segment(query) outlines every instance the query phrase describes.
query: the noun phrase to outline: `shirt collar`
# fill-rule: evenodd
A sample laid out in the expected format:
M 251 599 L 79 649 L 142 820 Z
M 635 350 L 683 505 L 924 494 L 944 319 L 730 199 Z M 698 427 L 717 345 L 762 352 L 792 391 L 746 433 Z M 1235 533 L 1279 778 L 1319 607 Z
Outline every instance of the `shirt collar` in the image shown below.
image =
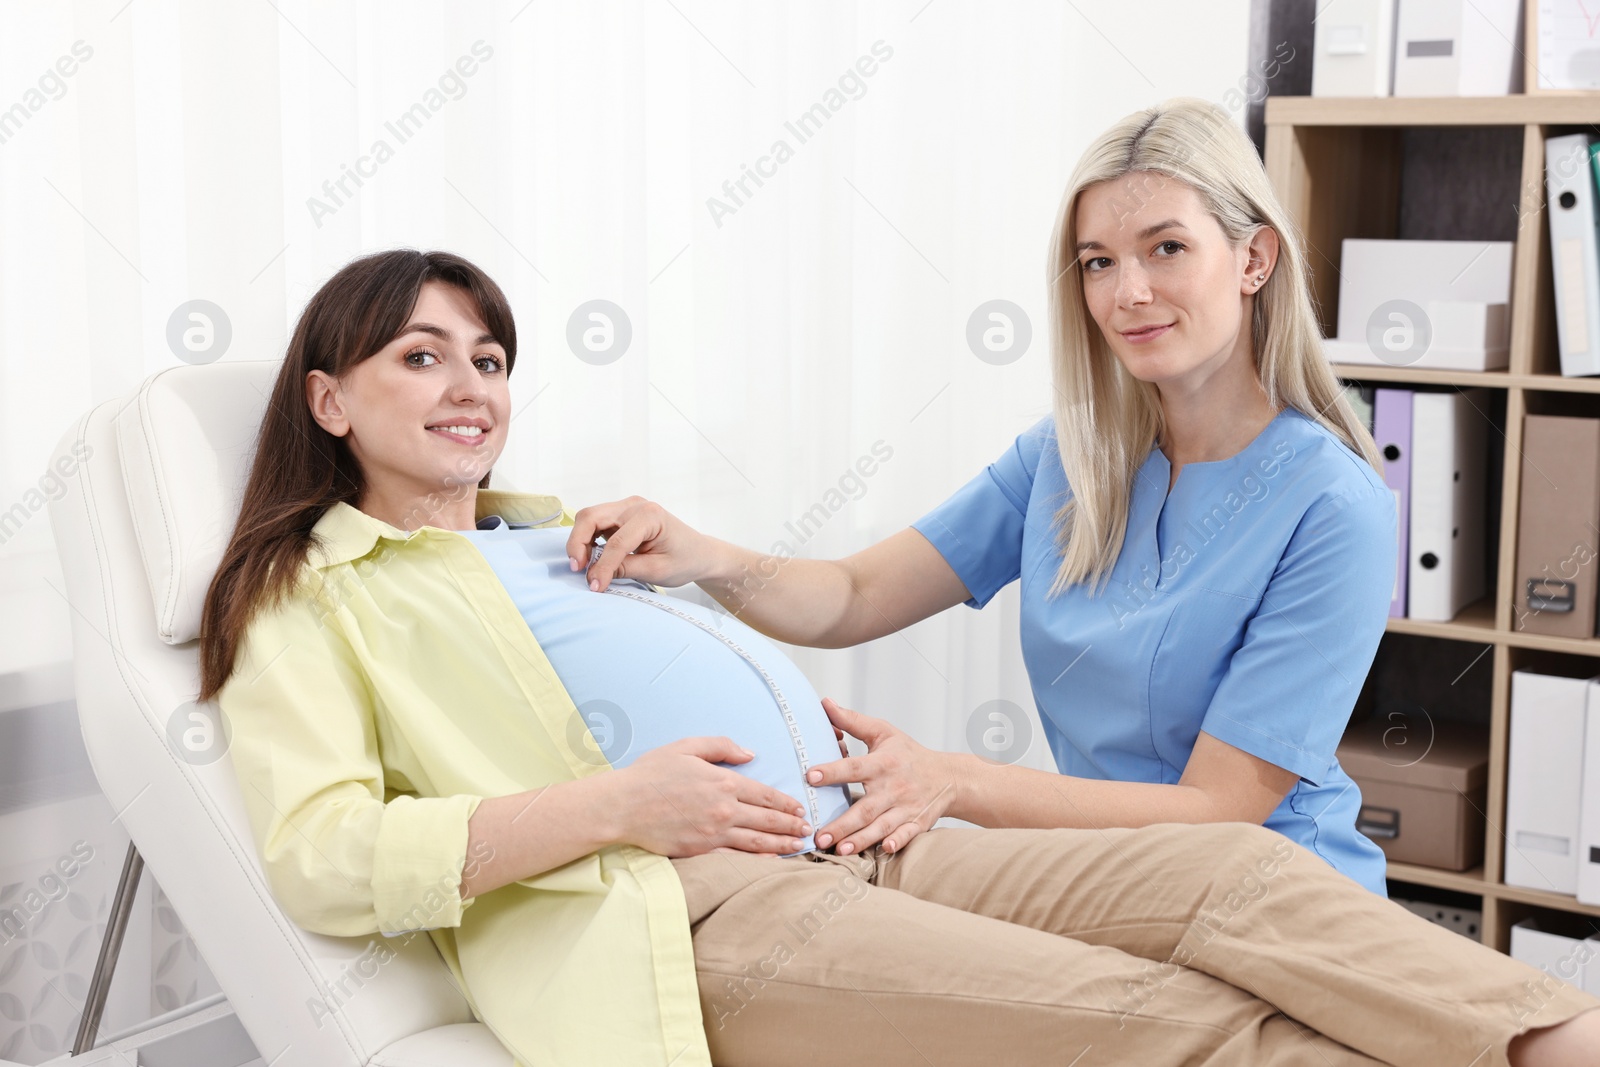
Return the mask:
M 312 565 L 324 569 L 366 556 L 381 539 L 405 541 L 426 531 L 433 534 L 456 533 L 426 526 L 410 533 L 364 512 L 350 504 L 340 501 L 327 508 L 311 531 L 321 547 L 320 554 L 312 559 Z M 571 525 L 573 519 L 556 496 L 492 489 L 478 489 L 476 495 L 474 521 L 490 515 L 503 516 L 508 522 L 528 525 L 533 527 Z

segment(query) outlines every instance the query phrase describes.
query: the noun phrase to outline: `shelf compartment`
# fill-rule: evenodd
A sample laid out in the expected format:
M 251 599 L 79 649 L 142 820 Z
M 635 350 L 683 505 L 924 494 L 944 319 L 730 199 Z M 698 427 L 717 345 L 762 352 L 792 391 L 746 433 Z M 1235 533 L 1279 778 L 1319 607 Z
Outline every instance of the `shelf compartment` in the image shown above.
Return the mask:
M 1484 879 L 1484 869 L 1481 865 L 1464 872 L 1457 872 L 1409 864 L 1390 862 L 1387 867 L 1387 878 L 1391 880 L 1421 886 L 1483 896 L 1494 888 Z
M 1600 918 L 1600 905 L 1581 904 L 1574 896 L 1486 881 L 1482 865 L 1461 873 L 1408 864 L 1390 862 L 1385 876 L 1391 881 L 1494 898 L 1566 913 Z

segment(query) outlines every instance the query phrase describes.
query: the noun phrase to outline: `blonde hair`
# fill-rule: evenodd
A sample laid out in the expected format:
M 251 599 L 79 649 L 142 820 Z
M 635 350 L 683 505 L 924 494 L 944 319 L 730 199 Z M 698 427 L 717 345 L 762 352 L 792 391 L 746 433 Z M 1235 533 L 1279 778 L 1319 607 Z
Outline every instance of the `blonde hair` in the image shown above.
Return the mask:
M 1125 536 L 1133 479 L 1166 429 L 1156 386 L 1133 377 L 1111 351 L 1086 306 L 1077 267 L 1075 213 L 1080 194 L 1087 187 L 1138 171 L 1174 179 L 1190 186 L 1236 248 L 1264 224 L 1279 235 L 1278 261 L 1263 287 L 1255 293 L 1250 328 L 1258 381 L 1274 410 L 1287 405 L 1318 421 L 1382 474 L 1381 454 L 1327 362 L 1308 284 L 1308 269 L 1299 233 L 1276 198 L 1252 143 L 1224 109 L 1203 99 L 1175 98 L 1123 118 L 1087 148 L 1068 184 L 1051 240 L 1048 280 L 1053 339 L 1054 418 L 1057 440 L 1070 494 L 1055 516 L 1062 559 L 1050 592 L 1053 597 L 1079 581 L 1090 585 L 1092 596 L 1109 576 Z

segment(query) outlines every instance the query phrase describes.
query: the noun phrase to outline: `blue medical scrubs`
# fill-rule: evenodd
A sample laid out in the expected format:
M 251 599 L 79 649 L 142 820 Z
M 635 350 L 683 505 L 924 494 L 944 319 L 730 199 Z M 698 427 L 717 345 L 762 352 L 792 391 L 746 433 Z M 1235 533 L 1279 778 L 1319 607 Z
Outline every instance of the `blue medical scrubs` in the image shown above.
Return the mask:
M 1170 462 L 1153 446 L 1134 480 L 1125 538 L 1108 583 L 1092 597 L 1081 582 L 1052 599 L 1048 593 L 1061 558 L 1052 518 L 1069 493 L 1050 417 L 1023 433 L 999 459 L 914 525 L 937 548 L 972 594 L 966 604 L 979 609 L 1012 580 L 1021 579 L 1021 646 L 1045 734 L 1060 772 L 1089 779 L 1178 783 L 1200 730 L 1300 777 L 1266 823 L 1376 893 L 1386 895 L 1384 854 L 1355 826 L 1361 795 L 1334 755 L 1386 626 L 1397 566 L 1396 497 L 1373 468 L 1314 419 L 1286 406 L 1248 446 L 1230 459 L 1185 464 L 1169 494 Z

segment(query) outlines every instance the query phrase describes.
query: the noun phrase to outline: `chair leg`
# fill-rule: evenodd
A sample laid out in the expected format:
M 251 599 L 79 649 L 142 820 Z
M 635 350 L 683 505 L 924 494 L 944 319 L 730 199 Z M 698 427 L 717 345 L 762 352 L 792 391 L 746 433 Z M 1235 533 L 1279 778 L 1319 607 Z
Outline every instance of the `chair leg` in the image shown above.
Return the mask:
M 142 872 L 143 861 L 135 846 L 130 842 L 82 1016 L 79 1029 L 72 1051 L 73 1057 L 92 1050 L 107 997 L 129 917 Z

